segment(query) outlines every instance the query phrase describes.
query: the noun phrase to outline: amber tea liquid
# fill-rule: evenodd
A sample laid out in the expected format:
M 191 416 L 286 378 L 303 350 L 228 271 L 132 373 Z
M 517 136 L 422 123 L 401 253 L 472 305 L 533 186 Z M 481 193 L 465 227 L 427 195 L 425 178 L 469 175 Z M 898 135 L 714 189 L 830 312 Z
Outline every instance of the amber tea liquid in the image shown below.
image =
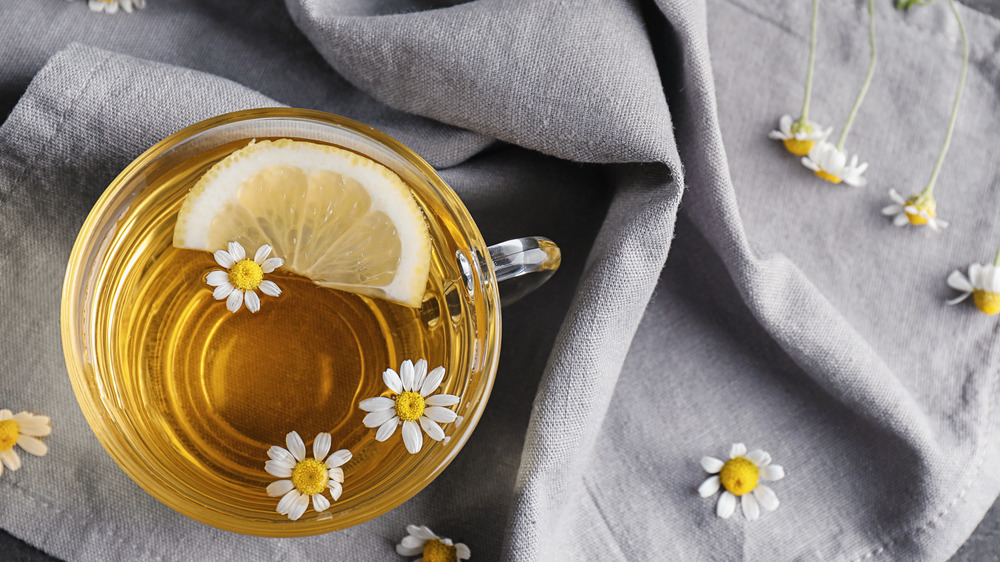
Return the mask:
M 284 292 L 277 298 L 261 295 L 262 307 L 253 315 L 245 307 L 235 314 L 214 298 L 204 276 L 218 267 L 210 253 L 174 248 L 171 243 L 176 216 L 185 195 L 204 171 L 232 152 L 248 144 L 247 138 L 207 152 L 172 170 L 144 190 L 131 205 L 108 240 L 108 255 L 95 290 L 94 317 L 108 320 L 94 323 L 97 363 L 113 368 L 116 387 L 108 390 L 123 419 L 144 430 L 136 443 L 163 463 L 149 469 L 179 473 L 209 494 L 226 493 L 237 509 L 278 521 L 286 519 L 273 511 L 278 499 L 266 496 L 265 486 L 276 479 L 263 471 L 269 446 L 283 445 L 288 431 L 297 430 L 309 447 L 317 432 L 331 432 L 334 450 L 347 447 L 355 456 L 346 466 L 343 502 L 370 501 L 378 486 L 399 471 L 420 472 L 419 457 L 440 445 L 426 437 L 422 453 L 409 456 L 398 432 L 384 444 L 374 441 L 375 430 L 363 426 L 359 400 L 387 393 L 380 373 L 408 359 L 427 359 L 430 369 L 442 364 L 448 372 L 439 391 L 461 395 L 472 380 L 477 325 L 454 256 L 463 243 L 453 237 L 458 231 L 447 212 L 418 190 L 413 193 L 427 217 L 433 242 L 432 263 L 423 305 L 419 309 L 315 286 L 307 279 L 278 270 L 268 275 Z M 304 518 L 324 516 L 309 509 Z M 466 401 L 454 408 L 461 415 Z M 456 428 L 444 425 L 447 436 Z

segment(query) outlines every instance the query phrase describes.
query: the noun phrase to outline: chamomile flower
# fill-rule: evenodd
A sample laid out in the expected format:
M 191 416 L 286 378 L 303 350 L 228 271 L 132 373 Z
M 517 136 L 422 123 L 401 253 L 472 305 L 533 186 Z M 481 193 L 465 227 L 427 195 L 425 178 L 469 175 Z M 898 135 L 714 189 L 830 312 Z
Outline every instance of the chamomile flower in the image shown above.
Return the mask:
M 426 526 L 407 525 L 407 534 L 396 547 L 397 553 L 403 556 L 411 556 L 422 555 L 413 562 L 456 562 L 470 559 L 472 551 L 463 543 L 453 544 L 451 539 L 439 537 Z
M 349 450 L 341 449 L 327 456 L 332 444 L 332 436 L 328 433 L 318 433 L 313 444 L 313 458 L 306 458 L 306 447 L 298 433 L 293 431 L 286 435 L 286 447 L 272 446 L 268 451 L 269 460 L 265 464 L 265 470 L 270 474 L 282 479 L 274 482 L 267 486 L 267 494 L 272 497 L 282 496 L 276 508 L 278 513 L 286 515 L 292 520 L 297 520 L 303 515 L 311 500 L 314 510 L 320 513 L 330 507 L 330 502 L 323 493 L 329 489 L 330 495 L 334 501 L 339 499 L 343 491 L 344 473 L 341 467 L 353 457 Z
M 412 454 L 419 452 L 424 444 L 421 429 L 432 439 L 440 441 L 446 436 L 438 423 L 452 423 L 457 417 L 455 412 L 446 408 L 459 402 L 459 396 L 447 394 L 430 395 L 438 388 L 444 377 L 445 369 L 439 366 L 428 374 L 426 360 L 421 359 L 415 365 L 409 360 L 402 362 L 399 374 L 388 368 L 383 374 L 383 379 L 391 394 L 367 399 L 360 402 L 359 407 L 368 412 L 363 421 L 366 427 L 377 428 L 376 440 L 383 442 L 393 435 L 397 426 L 402 425 L 402 437 L 407 450 Z
M 993 265 L 970 264 L 967 276 L 959 270 L 953 271 L 947 279 L 948 286 L 964 293 L 959 296 L 946 302 L 950 305 L 955 305 L 965 300 L 971 295 L 976 306 L 980 311 L 988 315 L 996 315 L 1000 310 L 1000 267 Z
M 272 281 L 263 279 L 264 275 L 283 265 L 283 259 L 276 257 L 268 257 L 272 250 L 270 245 L 264 244 L 257 249 L 253 260 L 247 259 L 243 246 L 237 242 L 229 242 L 228 250 L 217 250 L 214 255 L 216 262 L 229 271 L 215 270 L 209 273 L 206 280 L 209 285 L 215 287 L 213 295 L 216 300 L 227 300 L 227 309 L 234 313 L 238 311 L 244 303 L 253 314 L 260 309 L 260 300 L 254 289 L 260 289 L 264 294 L 274 297 L 281 295 L 281 289 Z
M 50 421 L 48 417 L 31 414 L 23 411 L 15 415 L 8 409 L 1 409 L 0 414 L 0 475 L 2 475 L 5 466 L 12 471 L 20 469 L 21 463 L 20 458 L 14 448 L 15 444 L 25 451 L 36 456 L 44 456 L 47 452 L 47 447 L 38 437 L 48 436 L 51 432 Z
M 900 227 L 910 224 L 918 226 L 926 225 L 936 232 L 940 232 L 948 226 L 947 222 L 937 218 L 936 209 L 936 202 L 933 196 L 928 191 L 912 196 L 908 199 L 904 199 L 896 190 L 891 189 L 889 195 L 894 203 L 881 209 L 882 215 L 893 216 L 893 222 L 895 226 Z
M 832 127 L 824 129 L 818 125 L 803 119 L 793 122 L 791 115 L 786 114 L 779 119 L 779 130 L 774 130 L 769 133 L 769 138 L 782 141 L 787 151 L 798 156 L 806 156 L 817 142 L 825 142 L 832 132 Z
M 133 8 L 144 9 L 146 4 L 145 0 L 88 0 L 88 5 L 91 10 L 97 12 L 103 12 L 111 14 L 117 13 L 120 8 L 127 13 L 131 13 Z
M 712 475 L 699 486 L 698 491 L 704 499 L 713 495 L 722 487 L 723 491 L 717 503 L 716 512 L 719 517 L 728 519 L 733 513 L 739 496 L 743 514 L 748 521 L 759 519 L 761 507 L 771 512 L 778 508 L 779 502 L 774 492 L 767 486 L 759 484 L 760 480 L 773 481 L 782 479 L 785 474 L 781 466 L 771 464 L 771 456 L 765 451 L 758 449 L 748 453 L 744 443 L 737 443 L 732 445 L 728 461 L 724 461 L 708 456 L 701 458 L 701 464 L 705 471 Z
M 821 141 L 811 148 L 807 156 L 801 158 L 801 163 L 812 171 L 819 177 L 832 183 L 837 184 L 843 182 L 851 186 L 860 187 L 867 185 L 867 179 L 862 176 L 868 167 L 868 163 L 858 164 L 858 155 L 852 155 L 848 163 L 847 154 L 829 142 Z

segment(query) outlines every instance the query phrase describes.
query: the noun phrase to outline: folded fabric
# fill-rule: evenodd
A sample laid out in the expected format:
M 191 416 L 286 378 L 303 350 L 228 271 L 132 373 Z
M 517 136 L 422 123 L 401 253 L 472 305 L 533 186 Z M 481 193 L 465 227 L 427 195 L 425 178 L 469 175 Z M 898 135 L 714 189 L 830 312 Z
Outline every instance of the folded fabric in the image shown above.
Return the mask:
M 423 493 L 381 518 L 343 532 L 296 540 L 250 538 L 207 528 L 160 505 L 122 474 L 91 435 L 74 401 L 62 362 L 58 317 L 62 272 L 78 227 L 103 188 L 134 156 L 167 134 L 212 114 L 280 103 L 220 77 L 79 45 L 62 50 L 39 72 L 0 130 L 0 266 L 7 278 L 0 286 L 0 352 L 8 359 L 0 385 L 1 406 L 51 415 L 50 454 L 0 478 L 0 527 L 58 557 L 76 559 L 390 559 L 407 523 L 421 523 L 469 545 L 476 560 L 944 559 L 959 547 L 1000 492 L 997 402 L 996 323 L 964 307 L 945 307 L 947 273 L 990 256 L 1000 240 L 991 156 L 997 128 L 996 67 L 989 46 L 1000 34 L 997 20 L 963 9 L 973 44 L 973 65 L 962 119 L 939 184 L 939 212 L 953 224 L 943 236 L 927 238 L 878 214 L 890 188 L 917 190 L 939 145 L 959 61 L 956 31 L 942 5 L 904 16 L 883 5 L 877 11 L 880 45 L 890 46 L 854 130 L 851 147 L 872 162 L 865 190 L 825 184 L 766 137 L 781 115 L 798 109 L 808 41 L 809 3 L 712 1 L 534 3 L 486 0 L 436 9 L 383 11 L 383 3 L 287 1 L 292 18 L 322 56 L 311 68 L 332 67 L 331 89 L 313 107 L 369 121 L 427 156 L 468 205 L 489 240 L 542 233 L 564 248 L 564 269 L 543 289 L 504 312 L 504 343 L 498 382 L 477 432 L 450 468 Z M 862 4 L 825 3 L 813 116 L 835 126 L 845 117 L 868 58 Z M 724 459 L 735 441 L 766 450 L 788 475 L 771 486 L 781 505 L 756 521 L 715 516 L 716 500 L 699 497 L 705 455 Z M 276 72 L 246 76 L 259 89 L 297 96 Z M 157 58 L 197 67 L 191 56 L 164 49 Z M 169 6 L 151 3 L 138 17 L 163 17 Z M 210 58 L 221 75 L 235 52 Z M 114 45 L 121 52 L 142 54 L 139 41 Z M 63 14 L 75 6 L 53 2 L 44 9 Z

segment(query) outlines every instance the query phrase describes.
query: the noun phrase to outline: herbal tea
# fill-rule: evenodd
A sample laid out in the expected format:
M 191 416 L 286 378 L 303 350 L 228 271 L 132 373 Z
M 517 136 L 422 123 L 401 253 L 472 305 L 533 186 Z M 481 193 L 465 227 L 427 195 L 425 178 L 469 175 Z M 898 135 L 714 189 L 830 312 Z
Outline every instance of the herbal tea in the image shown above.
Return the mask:
M 209 251 L 176 248 L 173 244 L 179 211 L 185 220 L 199 212 L 184 197 L 202 193 L 199 180 L 215 164 L 252 142 L 245 138 L 204 153 L 159 176 L 130 205 L 107 240 L 107 256 L 94 288 L 94 342 L 94 362 L 114 371 L 115 385 L 104 390 L 136 433 L 134 445 L 160 464 L 149 469 L 181 475 L 192 486 L 191 500 L 204 503 L 221 493 L 237 512 L 263 520 L 286 520 L 264 489 L 277 479 L 263 470 L 270 446 L 285 446 L 285 435 L 294 430 L 309 444 L 319 432 L 330 432 L 333 450 L 348 449 L 354 456 L 344 467 L 343 495 L 335 504 L 354 509 L 368 502 L 391 501 L 385 483 L 438 470 L 439 463 L 420 463 L 419 459 L 442 445 L 423 434 L 423 448 L 415 455 L 406 450 L 400 430 L 383 442 L 376 441 L 376 430 L 364 425 L 367 413 L 358 406 L 364 399 L 393 395 L 382 378 L 387 368 L 399 372 L 402 361 L 426 359 L 430 370 L 442 365 L 447 373 L 436 393 L 462 396 L 475 381 L 475 348 L 489 330 L 470 303 L 455 255 L 466 244 L 455 237 L 463 231 L 439 200 L 401 180 L 414 208 L 359 220 L 361 204 L 336 199 L 321 188 L 311 190 L 308 216 L 342 207 L 344 218 L 359 221 L 350 229 L 339 229 L 297 217 L 294 234 L 273 215 L 259 222 L 261 234 L 239 229 L 246 208 L 263 216 L 296 204 L 273 196 L 248 200 L 243 192 L 240 212 L 230 210 L 206 227 L 201 242 L 225 250 L 225 241 L 208 230 L 232 230 L 244 241 L 265 236 L 285 265 L 262 275 L 282 290 L 276 298 L 256 290 L 260 308 L 252 313 L 250 297 L 233 313 L 227 300 L 218 300 L 207 280 L 211 271 L 224 270 Z M 428 231 L 427 268 L 422 277 L 386 289 L 366 290 L 365 283 L 387 279 L 376 272 L 379 262 L 404 264 L 396 278 L 406 277 L 415 266 L 406 259 L 422 251 L 403 215 L 417 208 Z M 253 181 L 291 186 L 326 181 L 295 176 L 294 164 L 276 172 L 270 168 L 253 177 Z M 460 417 L 452 423 L 442 423 L 445 443 L 460 426 L 469 404 L 449 405 Z M 361 189 L 344 179 L 333 180 L 346 194 Z M 332 517 L 309 509 L 303 518 Z M 252 260 L 257 246 L 246 245 L 247 260 Z M 351 248 L 343 255 L 336 253 L 337 244 Z M 193 232 L 193 221 L 177 231 Z

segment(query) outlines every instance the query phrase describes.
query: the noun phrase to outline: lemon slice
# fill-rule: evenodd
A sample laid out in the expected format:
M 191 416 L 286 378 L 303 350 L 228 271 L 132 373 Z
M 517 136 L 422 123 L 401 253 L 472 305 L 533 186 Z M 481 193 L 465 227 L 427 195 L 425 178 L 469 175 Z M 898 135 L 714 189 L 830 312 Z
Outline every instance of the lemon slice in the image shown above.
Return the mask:
M 405 183 L 393 171 L 363 156 L 331 146 L 284 139 L 276 141 L 253 142 L 223 159 L 206 172 L 188 194 L 179 213 L 174 232 L 174 247 L 210 251 L 226 248 L 229 241 L 238 241 L 251 252 L 264 243 L 272 245 L 275 255 L 284 259 L 284 268 L 311 280 L 318 285 L 397 302 L 414 307 L 420 306 L 429 273 L 431 245 L 424 217 Z

